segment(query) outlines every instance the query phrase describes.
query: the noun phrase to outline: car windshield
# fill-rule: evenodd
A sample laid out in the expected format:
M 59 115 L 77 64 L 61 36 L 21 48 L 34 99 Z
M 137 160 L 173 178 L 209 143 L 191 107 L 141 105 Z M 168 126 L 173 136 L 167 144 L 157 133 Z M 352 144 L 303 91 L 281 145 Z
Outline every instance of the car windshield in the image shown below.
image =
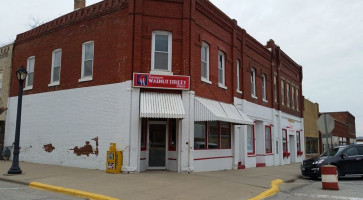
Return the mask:
M 329 156 L 335 156 L 343 150 L 346 148 L 344 147 L 335 147 L 334 149 L 330 149 L 329 154 Z M 321 154 L 321 156 L 327 156 L 327 152 L 323 152 L 325 153 Z

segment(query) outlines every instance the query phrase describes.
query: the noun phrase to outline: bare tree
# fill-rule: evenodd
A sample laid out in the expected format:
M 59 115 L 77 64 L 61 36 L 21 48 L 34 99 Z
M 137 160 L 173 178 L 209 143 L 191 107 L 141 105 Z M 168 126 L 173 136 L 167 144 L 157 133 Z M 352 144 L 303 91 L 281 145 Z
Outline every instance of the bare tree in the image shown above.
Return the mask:
M 30 21 L 28 24 L 29 28 L 32 29 L 33 29 L 45 23 L 46 22 L 39 20 L 41 19 L 36 18 L 33 16 L 31 16 Z

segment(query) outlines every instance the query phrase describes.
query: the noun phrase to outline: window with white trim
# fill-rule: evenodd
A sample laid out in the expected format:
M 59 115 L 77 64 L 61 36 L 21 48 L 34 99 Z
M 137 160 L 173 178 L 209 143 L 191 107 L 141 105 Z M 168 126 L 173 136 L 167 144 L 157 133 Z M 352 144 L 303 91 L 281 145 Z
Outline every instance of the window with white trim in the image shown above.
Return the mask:
M 225 55 L 222 51 L 218 51 L 218 82 L 220 86 L 225 86 Z
M 266 76 L 264 73 L 262 76 L 262 96 L 264 101 L 267 101 L 266 92 Z
M 247 125 L 247 153 L 250 154 L 255 154 L 255 140 L 254 125 Z
M 33 85 L 34 77 L 35 58 L 35 56 L 32 56 L 27 59 L 27 75 L 25 83 L 25 89 L 32 89 Z
M 265 152 L 268 153 L 272 153 L 272 139 L 271 130 L 271 126 L 265 126 Z
M 62 51 L 61 49 L 57 49 L 52 52 L 52 60 L 51 77 L 51 84 L 59 84 L 60 80 L 61 62 Z
M 82 64 L 81 79 L 83 79 L 92 80 L 93 74 L 93 70 L 94 52 L 94 43 L 93 41 L 89 41 L 82 44 Z
M 251 95 L 252 97 L 256 97 L 256 89 L 255 85 L 256 87 L 255 80 L 255 69 L 253 68 L 251 68 L 251 75 L 250 73 L 251 79 Z
M 204 81 L 209 81 L 209 45 L 207 43 L 203 42 L 202 44 L 201 51 L 201 79 Z
M 236 88 L 237 92 L 241 92 L 240 87 L 240 62 L 237 58 L 236 65 Z
M 285 101 L 284 94 L 284 87 L 285 83 L 284 80 L 281 80 L 281 102 L 283 106 L 285 104 L 284 99 Z
M 163 31 L 153 31 L 152 36 L 152 50 L 151 65 L 152 71 L 165 71 L 170 72 L 172 71 L 171 67 L 172 59 L 172 34 L 171 32 Z

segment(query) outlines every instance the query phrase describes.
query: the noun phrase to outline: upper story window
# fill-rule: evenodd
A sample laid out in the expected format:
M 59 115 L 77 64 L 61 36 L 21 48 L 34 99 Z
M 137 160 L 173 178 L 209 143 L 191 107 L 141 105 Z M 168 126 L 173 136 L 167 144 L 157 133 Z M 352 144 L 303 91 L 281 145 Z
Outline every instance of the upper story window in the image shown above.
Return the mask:
M 290 107 L 290 84 L 288 83 L 286 83 L 286 101 L 287 107 Z
M 283 80 L 281 80 L 281 102 L 283 106 L 285 104 L 284 100 L 285 102 L 284 93 L 284 89 L 285 81 Z
M 250 73 L 251 79 L 251 95 L 252 97 L 256 97 L 256 87 L 254 86 L 256 86 L 255 82 L 256 84 L 255 79 L 255 75 L 256 73 L 254 68 L 251 68 L 251 75 Z
M 262 76 L 262 96 L 264 101 L 267 101 L 266 92 L 266 76 L 264 73 Z
M 60 80 L 61 63 L 61 59 L 62 51 L 61 49 L 56 49 L 58 50 L 54 50 L 52 54 L 52 60 L 51 77 L 51 84 L 49 85 L 58 85 Z
M 3 77 L 3 73 L 1 70 L 0 75 L 0 98 L 2 95 L 2 87 Z
M 165 71 L 170 72 L 172 71 L 171 67 L 172 59 L 172 34 L 171 32 L 161 31 L 153 31 L 152 36 L 152 48 L 151 65 L 152 71 Z
M 201 77 L 202 81 L 210 82 L 209 81 L 209 45 L 207 43 L 203 42 L 202 44 L 201 51 Z
M 236 88 L 237 92 L 241 93 L 240 86 L 240 62 L 237 58 L 236 67 Z
M 35 56 L 32 56 L 27 59 L 27 72 L 28 72 L 25 83 L 25 88 L 24 88 L 25 90 L 30 89 L 32 89 L 33 85 L 34 74 L 35 60 Z
M 274 100 L 276 104 L 278 102 L 277 97 L 277 77 L 275 74 L 274 79 Z
M 93 79 L 93 70 L 94 52 L 94 43 L 93 41 L 89 41 L 82 44 L 82 64 L 81 79 L 78 81 L 88 81 Z
M 295 109 L 295 88 L 293 85 L 291 88 L 291 98 L 292 96 L 291 101 L 291 108 L 294 109 Z
M 225 54 L 223 52 L 219 51 L 218 52 L 218 84 L 220 87 L 224 87 L 225 89 Z
M 296 108 L 298 112 L 299 110 L 299 90 L 300 89 L 296 88 L 296 95 L 295 93 L 296 97 Z

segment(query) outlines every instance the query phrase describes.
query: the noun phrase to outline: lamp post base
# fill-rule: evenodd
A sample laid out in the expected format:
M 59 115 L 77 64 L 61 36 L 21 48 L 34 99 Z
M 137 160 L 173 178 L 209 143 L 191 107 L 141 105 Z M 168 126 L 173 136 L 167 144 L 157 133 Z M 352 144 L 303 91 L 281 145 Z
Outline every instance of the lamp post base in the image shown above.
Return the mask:
M 22 169 L 21 171 L 20 167 L 15 168 L 11 167 L 8 171 L 8 174 L 21 174 L 22 173 Z

